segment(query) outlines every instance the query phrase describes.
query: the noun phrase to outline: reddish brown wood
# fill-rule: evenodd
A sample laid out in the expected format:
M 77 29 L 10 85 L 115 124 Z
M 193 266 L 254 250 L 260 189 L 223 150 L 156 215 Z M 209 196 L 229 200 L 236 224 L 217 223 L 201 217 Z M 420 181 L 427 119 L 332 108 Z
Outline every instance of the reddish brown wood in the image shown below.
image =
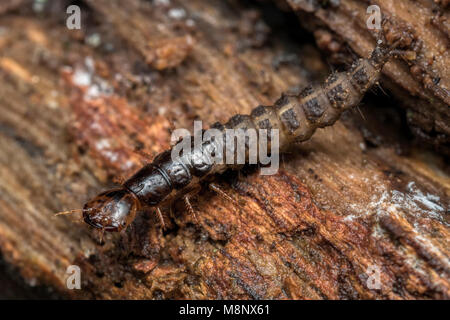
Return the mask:
M 258 104 L 270 104 L 284 90 L 323 79 L 330 71 L 311 44 L 281 38 L 277 33 L 270 35 L 257 9 L 250 10 L 216 1 L 192 1 L 151 8 L 150 2 L 134 0 L 119 8 L 119 1 L 86 1 L 84 27 L 81 31 L 70 31 L 50 12 L 44 19 L 26 9 L 0 17 L 0 60 L 0 249 L 4 259 L 30 285 L 45 286 L 65 297 L 142 299 L 167 298 L 215 299 L 219 298 L 332 299 L 380 298 L 385 299 L 450 298 L 448 209 L 450 189 L 448 170 L 441 156 L 410 143 L 393 99 L 370 95 L 361 111 L 348 114 L 333 127 L 321 130 L 310 140 L 282 158 L 282 169 L 277 175 L 265 177 L 249 170 L 236 177 L 227 175 L 215 181 L 234 201 L 230 202 L 206 189 L 191 201 L 197 213 L 197 223 L 180 203 L 166 233 L 160 230 L 153 211 L 144 212 L 125 234 L 106 234 L 104 246 L 99 244 L 98 235 L 75 217 L 52 217 L 55 212 L 79 207 L 91 196 L 111 185 L 114 179 L 126 178 L 156 154 L 170 146 L 170 129 L 181 127 L 191 128 L 194 118 L 202 119 L 206 125 L 227 119 L 235 113 L 247 113 Z M 66 290 L 66 268 L 74 263 L 82 269 L 82 290 Z M 382 287 L 379 291 L 367 288 L 367 271 L 370 266 L 380 266 Z M 289 50 L 295 50 L 300 64 L 275 67 L 271 63 Z M 183 6 L 187 15 L 181 19 L 172 19 L 169 11 Z M 183 42 L 180 55 L 171 53 L 182 38 L 193 40 L 188 50 Z M 94 33 L 101 35 L 101 43 L 96 48 L 84 40 Z M 170 44 L 161 52 L 160 46 L 145 46 L 158 38 Z

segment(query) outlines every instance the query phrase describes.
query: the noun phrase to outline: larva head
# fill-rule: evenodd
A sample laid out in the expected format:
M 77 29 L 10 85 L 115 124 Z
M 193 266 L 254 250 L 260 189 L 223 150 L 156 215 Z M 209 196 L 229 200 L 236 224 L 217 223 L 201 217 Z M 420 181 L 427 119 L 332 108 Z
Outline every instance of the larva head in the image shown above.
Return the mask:
M 140 203 L 136 196 L 131 191 L 121 188 L 103 192 L 85 204 L 83 208 L 83 217 L 85 222 L 96 228 L 112 232 L 118 232 L 127 228 L 127 227 L 134 219 L 137 211 L 140 207 Z

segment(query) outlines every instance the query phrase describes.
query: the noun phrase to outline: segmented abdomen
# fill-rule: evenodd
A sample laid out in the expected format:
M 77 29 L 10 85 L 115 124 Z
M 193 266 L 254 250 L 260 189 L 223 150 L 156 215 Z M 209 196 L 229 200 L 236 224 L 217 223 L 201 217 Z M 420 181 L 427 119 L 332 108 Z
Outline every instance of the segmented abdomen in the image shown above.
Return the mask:
M 284 148 L 288 146 L 293 142 L 301 142 L 309 139 L 317 128 L 321 128 L 332 125 L 337 121 L 344 110 L 354 107 L 358 104 L 367 90 L 378 80 L 379 70 L 374 67 L 370 64 L 370 60 L 360 60 L 353 66 L 351 71 L 333 74 L 327 79 L 323 85 L 317 86 L 310 86 L 306 88 L 298 95 L 293 95 L 283 94 L 273 107 L 258 107 L 252 111 L 251 115 L 252 121 L 256 124 L 258 128 L 280 128 L 280 147 Z
M 248 115 L 235 115 L 224 125 L 217 123 L 211 127 L 223 131 L 227 129 L 268 129 L 279 129 L 279 146 L 282 151 L 293 143 L 308 140 L 316 129 L 332 125 L 337 121 L 343 111 L 357 105 L 367 90 L 378 80 L 381 68 L 386 59 L 375 49 L 371 59 L 359 60 L 354 64 L 349 72 L 336 73 L 330 76 L 323 85 L 307 87 L 299 95 L 285 94 L 272 106 L 258 106 Z M 124 186 L 136 194 L 142 202 L 151 205 L 156 205 L 172 193 L 196 183 L 209 174 L 222 172 L 228 168 L 239 168 L 239 165 L 216 164 L 212 155 L 220 149 L 218 142 L 209 140 L 178 158 L 172 159 L 170 150 L 163 153 L 156 157 L 153 163 L 144 167 L 126 182 Z

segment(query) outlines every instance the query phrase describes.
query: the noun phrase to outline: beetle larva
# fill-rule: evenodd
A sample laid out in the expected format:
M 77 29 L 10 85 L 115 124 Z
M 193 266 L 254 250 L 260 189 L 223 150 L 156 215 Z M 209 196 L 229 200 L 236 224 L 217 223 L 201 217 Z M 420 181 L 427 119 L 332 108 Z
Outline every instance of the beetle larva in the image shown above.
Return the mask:
M 280 151 L 295 143 L 308 140 L 317 129 L 333 125 L 344 111 L 357 105 L 368 89 L 378 81 L 384 65 L 393 54 L 395 45 L 388 46 L 385 41 L 378 40 L 377 45 L 369 58 L 357 60 L 349 71 L 332 74 L 321 86 L 309 86 L 298 94 L 283 94 L 273 106 L 258 106 L 248 115 L 235 115 L 224 125 L 217 123 L 211 126 L 223 132 L 226 128 L 237 129 L 278 129 Z M 224 146 L 211 139 L 203 142 L 197 147 L 175 159 L 171 155 L 170 150 L 159 154 L 152 163 L 145 166 L 123 184 L 122 187 L 104 192 L 85 204 L 83 211 L 84 220 L 93 227 L 108 231 L 122 231 L 133 221 L 137 211 L 144 206 L 155 207 L 161 219 L 160 205 L 177 195 L 186 193 L 206 178 L 230 168 L 239 169 L 241 165 L 218 164 L 213 161 L 212 154 Z

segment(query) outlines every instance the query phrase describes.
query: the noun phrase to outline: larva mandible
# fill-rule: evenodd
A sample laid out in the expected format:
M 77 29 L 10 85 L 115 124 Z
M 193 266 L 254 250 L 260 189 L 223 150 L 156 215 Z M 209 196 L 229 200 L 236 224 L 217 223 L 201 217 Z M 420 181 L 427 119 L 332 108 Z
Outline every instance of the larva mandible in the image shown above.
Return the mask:
M 217 123 L 211 126 L 222 131 L 226 128 L 239 129 L 279 129 L 280 149 L 282 150 L 296 142 L 308 140 L 317 129 L 333 125 L 344 111 L 357 105 L 368 89 L 378 81 L 384 65 L 394 53 L 399 53 L 395 48 L 398 43 L 388 46 L 384 38 L 377 41 L 377 45 L 369 58 L 356 61 L 349 71 L 332 74 L 321 86 L 309 86 L 299 94 L 283 94 L 273 106 L 258 106 L 248 115 L 235 115 L 224 125 Z M 220 173 L 229 168 L 240 169 L 239 165 L 215 164 L 204 148 L 216 147 L 214 139 L 203 143 L 197 148 L 177 159 L 172 160 L 170 150 L 159 154 L 152 163 L 145 166 L 129 179 L 119 188 L 103 192 L 85 204 L 82 210 L 84 221 L 93 227 L 107 231 L 122 231 L 134 220 L 137 211 L 144 206 L 155 207 L 163 226 L 164 224 L 159 207 L 177 195 L 184 194 L 213 174 Z

